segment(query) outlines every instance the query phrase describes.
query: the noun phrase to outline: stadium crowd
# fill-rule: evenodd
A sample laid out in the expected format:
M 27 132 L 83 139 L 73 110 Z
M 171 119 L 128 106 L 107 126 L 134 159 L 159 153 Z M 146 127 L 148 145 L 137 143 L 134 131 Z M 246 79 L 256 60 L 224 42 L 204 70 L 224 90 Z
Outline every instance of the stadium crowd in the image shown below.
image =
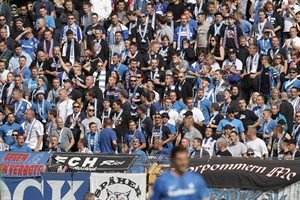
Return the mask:
M 295 0 L 268 1 L 264 0 L 226 0 L 222 1 L 200 0 L 174 1 L 148 0 L 92 0 L 88 1 L 76 0 L 53 0 L 39 0 L 18 6 L 5 4 L 0 0 L 0 134 L 2 151 L 43 151 L 101 153 L 124 153 L 158 155 L 169 155 L 173 146 L 182 145 L 189 153 L 191 157 L 214 156 L 258 157 L 263 158 L 294 159 L 300 156 L 299 148 L 300 132 L 300 79 L 300 61 L 299 56 L 300 42 L 300 7 Z

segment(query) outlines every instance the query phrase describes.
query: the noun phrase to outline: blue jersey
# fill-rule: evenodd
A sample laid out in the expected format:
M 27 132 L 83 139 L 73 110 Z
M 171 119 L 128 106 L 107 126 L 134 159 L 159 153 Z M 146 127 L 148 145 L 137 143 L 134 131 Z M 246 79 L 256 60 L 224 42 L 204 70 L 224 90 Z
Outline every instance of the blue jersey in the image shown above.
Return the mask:
M 139 130 L 137 130 L 133 133 L 130 131 L 125 134 L 124 141 L 128 146 L 130 149 L 132 146 L 132 139 L 134 138 L 138 138 L 141 144 L 142 143 L 146 143 L 146 139 L 144 134 Z
M 144 173 L 145 171 L 145 169 L 143 165 L 144 164 L 147 162 L 147 157 L 145 152 L 141 150 L 135 150 L 137 151 L 133 151 L 132 154 L 139 155 L 139 156 L 135 161 L 133 165 L 131 166 L 130 171 L 132 173 Z
M 37 119 L 41 121 L 49 119 L 48 118 L 48 111 L 52 109 L 52 105 L 49 101 L 45 100 L 42 102 L 37 102 L 32 105 L 31 109 L 35 111 L 36 116 L 36 120 Z
M 183 102 L 179 101 L 175 101 L 172 106 L 171 109 L 173 109 L 177 111 L 179 113 L 184 109 L 188 108 L 187 107 Z
M 37 88 L 37 77 L 36 79 L 30 78 L 31 79 L 26 79 L 26 81 L 22 84 L 25 85 L 27 87 L 28 87 L 30 94 Z
M 111 153 L 113 154 L 115 152 L 112 143 L 113 139 L 114 140 L 118 141 L 117 140 L 116 132 L 111 129 L 107 128 L 105 128 L 101 131 L 100 136 L 100 148 L 101 152 L 106 153 Z
M 31 108 L 31 103 L 24 99 L 22 99 L 21 102 L 16 102 L 18 101 L 13 102 L 15 113 L 15 115 L 19 118 L 20 122 L 20 124 L 24 122 L 25 121 L 24 116 L 24 114 L 26 110 Z
M 14 69 L 13 73 L 15 77 L 17 74 L 21 75 L 21 77 L 25 79 L 29 79 L 31 77 L 31 73 L 30 69 L 26 66 L 25 68 L 20 71 L 20 69 L 18 68 Z
M 40 41 L 33 37 L 29 39 L 21 39 L 19 43 L 22 45 L 22 50 L 24 51 L 28 54 L 29 54 L 32 60 L 35 60 L 35 56 L 32 54 L 36 52 L 39 42 Z
M 15 152 L 31 152 L 32 151 L 30 147 L 24 142 L 22 147 L 17 146 L 19 145 L 14 145 L 11 147 L 10 151 Z
M 158 177 L 154 184 L 153 188 L 153 192 L 151 194 L 150 200 L 198 200 L 204 198 L 209 198 L 209 192 L 203 179 L 200 175 L 192 172 L 186 172 L 185 175 L 181 176 L 174 175 L 172 172 L 168 172 Z
M 0 128 L 0 137 L 2 137 L 5 143 L 11 146 L 11 145 L 15 144 L 14 143 L 12 135 L 12 132 L 15 130 L 19 131 L 19 134 L 24 134 L 24 133 L 23 129 L 21 125 L 15 123 L 11 124 L 5 123 L 7 124 L 2 125 Z

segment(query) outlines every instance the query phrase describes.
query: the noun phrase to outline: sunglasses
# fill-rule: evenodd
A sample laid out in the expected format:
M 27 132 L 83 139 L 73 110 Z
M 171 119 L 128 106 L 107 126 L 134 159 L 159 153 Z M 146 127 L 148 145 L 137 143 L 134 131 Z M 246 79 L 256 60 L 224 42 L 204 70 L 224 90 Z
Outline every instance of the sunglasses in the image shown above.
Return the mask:
M 136 77 L 136 78 L 141 79 L 143 77 L 137 76 Z
M 80 106 L 73 106 L 73 108 L 80 108 Z
M 88 111 L 90 112 L 94 112 L 96 110 L 89 109 Z
M 234 114 L 234 112 L 228 112 L 228 114 Z
M 251 156 L 255 155 L 253 154 L 255 153 L 249 153 L 246 155 Z
M 130 82 L 136 82 L 136 80 L 130 80 Z
M 15 134 L 12 134 L 13 137 L 17 137 L 19 135 Z
M 164 116 L 161 118 L 168 118 L 170 117 Z
M 283 59 L 281 57 L 277 57 L 276 59 Z

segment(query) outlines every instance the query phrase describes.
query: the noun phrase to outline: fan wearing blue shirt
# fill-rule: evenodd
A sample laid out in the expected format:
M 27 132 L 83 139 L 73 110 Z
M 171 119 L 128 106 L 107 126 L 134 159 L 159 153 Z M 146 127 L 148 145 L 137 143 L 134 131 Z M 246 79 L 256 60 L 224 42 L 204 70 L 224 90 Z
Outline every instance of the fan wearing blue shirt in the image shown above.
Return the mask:
M 207 125 L 210 119 L 210 109 L 212 102 L 209 100 L 205 98 L 204 91 L 203 89 L 199 89 L 198 92 L 198 94 L 194 102 L 194 106 L 197 108 L 199 108 L 202 112 L 205 119 L 203 122 L 206 126 Z
M 35 111 L 36 115 L 35 115 L 38 120 L 45 124 L 47 122 L 48 116 L 48 111 L 52 109 L 52 105 L 49 101 L 45 100 L 45 95 L 44 91 L 40 90 L 38 90 L 35 95 L 35 98 L 38 100 L 32 105 L 31 109 Z
M 91 122 L 90 124 L 89 122 L 89 128 L 90 132 L 86 133 L 84 136 L 84 138 L 88 141 L 87 148 L 91 150 L 93 153 L 97 153 L 100 152 L 100 134 L 97 130 L 97 124 L 95 122 Z
M 189 158 L 186 149 L 180 146 L 176 146 L 173 150 L 171 154 L 171 158 L 172 164 L 175 169 L 164 174 L 157 178 L 154 184 L 152 193 L 151 194 L 150 200 L 209 200 L 209 192 L 203 179 L 200 175 L 192 172 L 186 171 L 189 166 Z
M 258 136 L 259 134 L 264 141 L 267 145 L 269 142 L 269 138 L 270 136 L 273 132 L 274 127 L 277 125 L 277 121 L 272 119 L 271 117 L 272 115 L 272 111 L 269 109 L 265 109 L 262 115 L 264 120 L 259 130 L 258 131 Z
M 132 150 L 129 151 L 129 153 L 137 155 L 139 155 L 139 156 L 130 169 L 130 172 L 133 173 L 144 173 L 145 171 L 145 167 L 142 165 L 146 163 L 148 158 L 147 157 L 146 153 L 144 151 L 140 150 L 140 146 L 141 142 L 138 138 L 133 138 L 132 141 Z
M 22 91 L 19 89 L 14 89 L 12 95 L 12 96 L 14 100 L 12 104 L 14 105 L 14 113 L 18 118 L 20 120 L 20 124 L 24 122 L 25 121 L 24 116 L 24 114 L 26 110 L 31 108 L 31 103 L 28 101 L 22 98 Z
M 113 130 L 112 125 L 113 124 L 111 119 L 107 119 L 105 122 L 104 129 L 103 128 L 100 134 L 100 150 L 102 153 L 106 153 L 111 154 L 115 153 L 116 150 L 117 152 L 117 139 L 116 132 Z
M 18 135 L 17 138 L 17 144 L 12 146 L 10 150 L 10 151 L 15 152 L 30 152 L 32 151 L 30 147 L 25 143 L 24 135 Z
M 109 70 L 109 74 L 111 74 L 112 71 L 117 71 L 121 78 L 122 76 L 123 78 L 123 74 L 128 70 L 128 66 L 125 65 L 121 63 L 121 55 L 117 53 L 114 53 L 112 57 L 112 62 L 111 66 Z
M 26 60 L 27 58 L 23 55 L 22 54 L 19 58 L 19 67 L 15 69 L 14 70 L 13 72 L 14 76 L 19 75 L 24 79 L 25 79 L 25 80 L 30 78 L 31 76 L 31 72 L 27 66 L 26 65 Z
M 238 133 L 240 137 L 240 141 L 244 143 L 246 142 L 245 130 L 243 124 L 241 120 L 235 118 L 235 112 L 233 108 L 228 108 L 227 111 L 227 118 L 223 119 L 220 121 L 216 131 L 217 133 L 217 135 L 222 135 L 223 132 L 224 134 L 224 129 L 227 124 L 229 124 L 234 127 L 235 127 L 236 132 Z
M 141 144 L 142 145 L 139 145 L 138 149 L 141 150 L 145 148 L 146 148 L 146 139 L 144 133 L 139 130 L 137 130 L 137 125 L 135 121 L 131 120 L 130 120 L 128 124 L 129 124 L 129 131 L 125 134 L 124 141 L 124 148 L 122 150 L 124 154 L 128 149 L 128 148 L 131 149 L 133 148 L 132 144 L 133 140 L 134 139 L 138 138 Z
M 18 134 L 24 134 L 24 130 L 23 130 L 22 126 L 16 123 L 15 122 L 15 117 L 13 113 L 9 113 L 7 117 L 7 123 L 6 123 L 0 127 L 0 136 L 4 142 L 10 146 L 14 144 L 16 142 L 13 139 L 12 134 L 14 130 L 16 130 L 20 133 Z

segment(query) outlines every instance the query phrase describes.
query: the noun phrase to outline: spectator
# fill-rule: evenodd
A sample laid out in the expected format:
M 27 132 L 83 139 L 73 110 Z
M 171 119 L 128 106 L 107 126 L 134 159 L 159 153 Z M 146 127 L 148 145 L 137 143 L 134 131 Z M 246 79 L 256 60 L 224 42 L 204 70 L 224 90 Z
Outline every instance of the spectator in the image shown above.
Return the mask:
M 26 121 L 22 123 L 22 127 L 24 130 L 25 135 L 24 133 L 26 139 L 25 142 L 33 151 L 38 152 L 41 150 L 42 150 L 43 145 L 43 141 L 44 129 L 43 125 L 40 121 L 36 120 L 35 116 L 35 112 L 33 110 L 27 109 L 24 114 L 25 118 Z
M 52 132 L 50 137 L 53 135 L 57 136 L 59 140 L 58 139 L 59 147 L 60 149 L 66 152 L 68 152 L 70 151 L 72 147 L 75 143 L 74 137 L 72 132 L 69 128 L 65 127 L 64 126 L 64 121 L 61 117 L 57 117 L 56 120 L 57 129 Z M 50 147 L 51 149 L 51 144 Z
M 257 137 L 257 131 L 256 129 L 251 127 L 252 128 L 248 128 L 247 135 L 247 140 L 248 138 L 246 145 L 249 151 L 249 148 L 253 149 L 254 153 L 254 157 L 262 158 L 267 159 L 268 159 L 268 151 L 265 142 L 261 139 Z
M 18 135 L 17 138 L 17 145 L 11 147 L 10 151 L 15 152 L 30 152 L 32 151 L 30 147 L 25 143 L 24 135 Z
M 289 139 L 287 143 L 288 143 L 288 149 L 290 153 L 291 157 L 292 155 L 292 160 L 294 160 L 300 157 L 300 152 L 297 150 L 296 145 L 296 141 L 293 139 Z
M 80 138 L 77 144 L 78 149 L 79 153 L 92 154 L 93 152 L 89 149 L 87 147 L 88 142 L 85 138 L 81 138 L 81 140 Z
M 193 141 L 193 150 L 190 154 L 189 156 L 192 158 L 202 158 L 204 156 L 208 156 L 210 155 L 209 152 L 208 152 L 202 148 L 202 139 L 200 138 L 195 138 Z
M 100 151 L 103 153 L 113 154 L 114 153 L 118 153 L 118 148 L 117 137 L 116 133 L 113 129 L 113 121 L 109 119 L 106 119 L 104 125 L 104 130 L 103 128 L 100 134 Z
M 239 141 L 238 135 L 236 131 L 231 131 L 230 136 L 231 143 L 228 146 L 228 150 L 232 155 L 234 157 L 246 157 L 247 152 L 247 148 L 245 144 L 244 143 L 240 142 Z
M 218 147 L 219 151 L 216 154 L 216 156 L 221 157 L 230 157 L 233 155 L 228 151 L 227 146 L 228 144 L 226 139 L 222 138 L 220 138 L 217 142 Z
M 84 136 L 88 143 L 87 145 L 88 149 L 89 149 L 94 153 L 99 153 L 100 151 L 100 132 L 98 131 L 97 124 L 94 122 L 92 122 L 88 124 L 90 132 L 86 133 Z

